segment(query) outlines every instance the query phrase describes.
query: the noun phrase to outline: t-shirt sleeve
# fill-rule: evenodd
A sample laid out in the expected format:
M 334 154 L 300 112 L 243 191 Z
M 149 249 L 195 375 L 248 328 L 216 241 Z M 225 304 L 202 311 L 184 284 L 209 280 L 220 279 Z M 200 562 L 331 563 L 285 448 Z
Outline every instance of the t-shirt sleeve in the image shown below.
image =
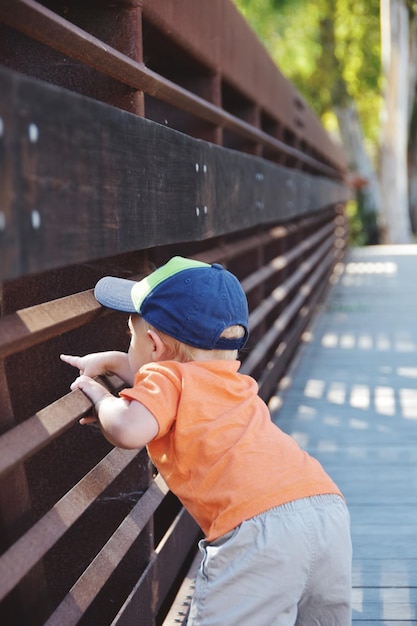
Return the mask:
M 179 374 L 170 369 L 159 365 L 149 365 L 142 367 L 136 375 L 133 387 L 124 389 L 120 392 L 120 396 L 129 400 L 135 400 L 141 403 L 153 414 L 159 425 L 159 431 L 156 439 L 165 435 L 171 428 L 176 419 L 181 390 L 181 378 Z

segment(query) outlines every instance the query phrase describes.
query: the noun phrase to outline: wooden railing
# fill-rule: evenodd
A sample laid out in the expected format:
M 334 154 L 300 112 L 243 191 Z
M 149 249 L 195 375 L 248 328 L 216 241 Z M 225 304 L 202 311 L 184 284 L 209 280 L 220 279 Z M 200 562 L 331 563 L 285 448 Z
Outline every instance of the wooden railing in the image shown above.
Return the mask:
M 105 274 L 137 277 L 177 253 L 226 266 L 240 278 L 249 301 L 251 338 L 241 357 L 241 371 L 256 377 L 263 400 L 270 400 L 344 251 L 346 239 L 344 204 L 348 198 L 343 157 L 295 90 L 275 67 L 229 0 L 153 0 L 104 3 L 47 3 L 49 8 L 31 0 L 0 0 L 0 170 L 0 235 L 2 295 L 0 326 L 0 515 L 1 535 L 0 580 L 0 622 L 9 625 L 68 624 L 162 624 L 195 553 L 200 530 L 151 467 L 146 451 L 113 450 L 95 427 L 79 427 L 78 420 L 92 409 L 83 393 L 68 391 L 74 373 L 58 359 L 61 352 L 79 353 L 110 348 L 126 349 L 125 315 L 102 310 L 91 293 L 96 280 Z M 121 380 L 102 379 L 115 394 L 121 388 Z

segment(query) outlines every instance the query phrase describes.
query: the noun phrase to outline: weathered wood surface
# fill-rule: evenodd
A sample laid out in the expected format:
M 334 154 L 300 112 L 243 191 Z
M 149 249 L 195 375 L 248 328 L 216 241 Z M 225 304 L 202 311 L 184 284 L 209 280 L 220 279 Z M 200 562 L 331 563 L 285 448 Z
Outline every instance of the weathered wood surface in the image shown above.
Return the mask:
M 349 191 L 342 183 L 283 167 L 259 158 L 210 144 L 129 113 L 6 70 L 0 69 L 0 117 L 3 131 L 0 135 L 0 173 L 6 182 L 0 190 L 0 279 L 10 279 L 22 275 L 163 244 L 197 241 L 259 225 L 291 221 L 348 199 Z
M 156 249 L 126 254 L 7 281 L 3 286 L 0 326 L 0 356 L 4 357 L 0 371 L 0 534 L 4 543 L 0 564 L 0 623 L 12 626 L 51 624 L 107 624 L 160 623 L 191 561 L 200 531 L 171 495 L 156 490 L 146 455 L 112 451 L 96 428 L 81 428 L 75 423 L 92 407 L 79 390 L 67 392 L 74 375 L 59 359 L 60 352 L 80 353 L 108 348 L 127 349 L 126 316 L 121 313 L 100 311 L 90 289 L 104 272 L 138 278 L 148 266 L 162 264 L 173 252 L 162 245 Z M 190 254 L 208 262 L 222 262 L 238 275 L 247 294 L 250 307 L 251 344 L 243 356 L 242 368 L 258 380 L 261 397 L 269 399 L 286 367 L 311 316 L 336 261 L 342 258 L 345 242 L 344 218 L 339 207 L 330 207 L 289 224 L 204 242 L 204 247 L 176 248 L 177 253 Z M 106 377 L 106 385 L 116 392 L 122 381 Z M 147 494 L 155 492 L 156 506 L 148 506 Z M 131 524 L 136 528 L 137 540 L 132 543 Z
M 353 547 L 353 623 L 363 626 L 397 626 L 417 623 L 417 293 L 416 286 L 417 246 L 388 247 L 380 246 L 351 251 L 338 282 L 332 289 L 326 304 L 309 331 L 286 383 L 271 403 L 272 417 L 279 426 L 291 434 L 312 454 L 319 459 L 344 492 L 351 512 Z
M 279 162 L 286 165 L 298 163 L 336 178 L 347 168 L 342 150 L 324 130 L 319 119 L 306 105 L 293 85 L 286 80 L 253 32 L 230 0 L 175 0 L 145 0 L 117 1 L 105 6 L 93 0 L 66 3 L 64 8 L 60 2 L 49 1 L 47 8 L 34 0 L 3 0 L 0 4 L 0 62 L 16 70 L 149 118 L 191 135 L 230 147 L 230 135 L 253 154 L 260 154 L 260 144 L 280 158 Z

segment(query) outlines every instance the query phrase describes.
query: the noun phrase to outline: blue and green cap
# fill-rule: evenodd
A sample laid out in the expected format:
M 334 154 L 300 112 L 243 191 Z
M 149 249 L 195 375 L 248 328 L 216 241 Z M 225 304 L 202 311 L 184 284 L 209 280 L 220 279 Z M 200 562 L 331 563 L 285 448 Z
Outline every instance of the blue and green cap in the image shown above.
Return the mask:
M 148 276 L 138 282 L 116 277 L 104 277 L 97 282 L 94 294 L 99 303 L 111 309 L 128 313 L 139 313 L 151 326 L 188 345 L 206 350 L 217 349 L 231 350 L 241 349 L 248 339 L 248 306 L 246 296 L 237 278 L 230 272 L 217 263 L 209 264 L 199 261 L 176 256 Z M 234 324 L 244 327 L 244 336 L 239 338 L 230 338 L 220 337 L 223 331 Z

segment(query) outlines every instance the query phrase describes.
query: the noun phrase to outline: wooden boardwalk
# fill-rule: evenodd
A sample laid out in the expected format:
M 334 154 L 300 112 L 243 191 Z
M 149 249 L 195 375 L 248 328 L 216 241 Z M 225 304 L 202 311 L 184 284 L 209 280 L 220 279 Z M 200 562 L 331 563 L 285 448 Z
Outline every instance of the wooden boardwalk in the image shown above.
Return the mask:
M 321 311 L 305 336 L 303 345 L 289 374 L 271 405 L 272 418 L 284 430 L 294 436 L 305 449 L 318 458 L 345 494 L 351 514 L 353 547 L 353 624 L 364 626 L 403 626 L 417 623 L 417 246 L 380 246 L 355 250 L 351 252 Z

